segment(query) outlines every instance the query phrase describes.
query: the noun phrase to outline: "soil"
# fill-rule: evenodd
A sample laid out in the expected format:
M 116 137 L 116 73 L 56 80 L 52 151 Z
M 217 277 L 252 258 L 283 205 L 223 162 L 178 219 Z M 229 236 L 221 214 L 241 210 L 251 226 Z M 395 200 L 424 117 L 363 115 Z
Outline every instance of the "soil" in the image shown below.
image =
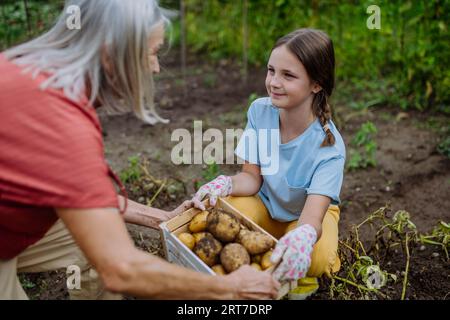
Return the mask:
M 353 224 L 361 222 L 372 212 L 389 203 L 393 211 L 402 209 L 411 213 L 411 220 L 417 225 L 419 232 L 428 232 L 441 220 L 450 221 L 450 160 L 437 152 L 435 148 L 444 136 L 437 127 L 449 124 L 448 117 L 415 111 L 401 112 L 395 107 L 377 107 L 364 113 L 353 114 L 343 105 L 335 105 L 335 120 L 349 151 L 351 139 L 362 123 L 371 120 L 379 130 L 377 136 L 376 167 L 345 173 L 341 197 L 340 237 L 344 239 Z M 184 198 L 189 198 L 194 192 L 194 181 L 202 176 L 205 165 L 172 165 L 170 158 L 171 149 L 178 143 L 170 141 L 171 133 L 178 128 L 185 128 L 193 132 L 193 120 L 203 120 L 203 130 L 210 128 L 244 128 L 249 96 L 253 93 L 265 96 L 264 84 L 265 72 L 264 68 L 251 69 L 246 84 L 236 63 L 225 61 L 212 65 L 192 56 L 188 63 L 186 82 L 182 78 L 176 55 L 166 58 L 166 66 L 156 80 L 158 94 L 156 100 L 161 115 L 171 120 L 170 124 L 145 125 L 131 114 L 111 116 L 99 111 L 104 133 L 106 156 L 114 171 L 119 172 L 127 167 L 129 157 L 138 155 L 149 160 L 151 173 L 158 178 L 169 177 L 184 181 L 187 192 Z M 443 257 L 443 252 L 437 247 L 428 246 L 424 251 L 413 249 L 407 299 L 450 299 L 450 273 L 449 264 Z M 135 226 L 128 227 L 137 245 L 150 252 L 162 254 L 158 231 Z M 61 293 L 60 286 L 45 286 L 40 295 L 32 291 L 36 288 L 27 289 L 31 297 L 37 299 L 67 299 L 67 293 Z M 37 278 L 33 275 L 25 275 L 40 286 L 42 282 L 60 281 L 63 277 L 47 273 Z M 390 265 L 392 272 L 401 272 L 405 267 L 405 258 L 401 255 L 393 256 Z M 239 171 L 239 166 L 225 165 L 220 168 L 223 173 L 230 174 Z M 162 209 L 172 209 L 182 202 L 178 200 L 159 204 Z M 400 296 L 401 283 L 392 289 L 397 300 Z M 327 298 L 325 287 L 315 298 Z M 433 252 L 440 252 L 440 257 L 432 258 Z M 438 125 L 433 125 L 430 119 L 438 121 Z
M 410 260 L 408 276 L 408 283 L 405 294 L 405 300 L 450 300 L 450 266 L 443 253 L 438 251 L 440 250 L 432 246 L 423 247 L 418 245 L 410 248 Z M 402 250 L 396 250 L 387 256 L 387 260 L 381 264 L 382 269 L 396 276 L 398 280 L 394 282 L 389 280 L 386 287 L 381 291 L 388 296 L 383 299 L 393 299 L 397 300 L 401 299 L 403 287 L 403 278 L 405 274 L 406 256 Z M 330 280 L 321 277 L 320 282 L 321 284 L 317 293 L 308 299 L 317 300 L 330 299 Z M 360 299 L 361 295 L 347 297 L 347 299 Z M 371 294 L 369 299 L 378 299 L 376 294 Z

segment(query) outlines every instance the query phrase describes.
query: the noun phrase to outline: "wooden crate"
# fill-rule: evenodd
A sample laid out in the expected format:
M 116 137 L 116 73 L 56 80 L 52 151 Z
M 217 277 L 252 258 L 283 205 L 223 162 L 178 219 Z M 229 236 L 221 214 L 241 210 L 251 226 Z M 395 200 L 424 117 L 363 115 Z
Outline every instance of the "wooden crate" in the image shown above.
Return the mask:
M 166 258 L 169 262 L 208 274 L 215 275 L 214 271 L 200 259 L 187 247 L 178 239 L 178 234 L 185 232 L 189 232 L 188 227 L 190 222 L 194 216 L 200 212 L 200 210 L 192 208 L 160 225 L 161 231 L 161 237 Z M 217 204 L 218 207 L 234 215 L 238 220 L 238 221 L 251 230 L 258 231 L 270 236 L 276 243 L 277 239 L 275 238 L 259 226 L 244 215 L 223 198 L 219 198 Z M 287 294 L 290 290 L 296 286 L 296 282 L 291 282 L 289 283 L 283 283 L 279 291 L 278 299 L 280 299 Z M 273 272 L 273 267 L 271 267 L 263 272 Z M 208 200 L 204 201 L 205 207 L 209 204 Z

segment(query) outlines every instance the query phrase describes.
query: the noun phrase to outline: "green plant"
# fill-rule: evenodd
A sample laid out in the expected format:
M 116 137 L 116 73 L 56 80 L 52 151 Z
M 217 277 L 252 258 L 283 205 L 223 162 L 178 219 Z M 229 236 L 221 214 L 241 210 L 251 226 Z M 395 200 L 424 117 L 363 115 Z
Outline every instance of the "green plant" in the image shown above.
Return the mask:
M 361 229 L 369 225 L 372 227 L 374 223 L 384 219 L 388 207 L 383 207 L 373 213 L 367 218 L 359 224 L 352 227 L 348 237 L 339 241 L 339 255 L 342 262 L 342 268 L 338 275 L 333 275 L 330 287 L 330 298 L 352 299 L 356 298 L 370 299 L 374 297 L 388 298 L 386 294 L 381 291 L 389 281 L 397 281 L 396 275 L 389 273 L 381 268 L 377 252 L 371 249 L 366 249 L 366 247 L 360 239 Z M 387 224 L 384 220 L 380 229 Z M 377 237 L 376 241 L 381 240 Z
M 36 287 L 36 284 L 29 279 L 26 275 L 21 274 L 20 276 L 19 274 L 19 279 L 21 284 L 23 288 L 27 289 L 31 289 Z
M 218 176 L 220 175 L 220 169 L 218 165 L 213 161 L 212 161 L 208 163 L 205 170 L 203 171 L 202 176 L 204 180 L 208 182 L 214 179 Z
M 449 258 L 449 254 L 448 252 L 450 248 L 450 224 L 440 220 L 438 227 L 437 225 L 430 234 L 424 234 L 419 236 L 420 242 L 424 244 L 428 244 L 440 246 L 445 253 L 447 261 Z
M 217 81 L 217 77 L 215 73 L 206 73 L 203 78 L 203 82 L 204 84 L 207 88 L 214 88 L 216 85 Z
M 449 234 L 449 225 L 441 222 L 432 234 L 419 237 L 416 226 L 412 221 L 409 213 L 404 210 L 397 210 L 392 218 L 388 217 L 390 209 L 388 205 L 375 211 L 359 224 L 353 227 L 348 237 L 343 240 L 339 241 L 339 253 L 342 263 L 341 271 L 332 277 L 330 292 L 330 298 L 355 299 L 375 299 L 380 297 L 386 299 L 392 298 L 385 289 L 385 285 L 391 281 L 397 283 L 397 276 L 384 270 L 382 264 L 391 253 L 393 248 L 400 247 L 405 255 L 405 270 L 401 273 L 403 277 L 401 299 L 406 299 L 406 291 L 410 266 L 411 249 L 422 241 L 432 244 L 448 246 Z M 367 233 L 371 230 L 375 232 L 374 240 L 364 243 L 359 239 L 362 232 Z
M 450 136 L 447 136 L 437 147 L 438 152 L 439 152 L 445 156 L 449 158 L 450 158 Z
M 221 174 L 220 168 L 214 161 L 210 161 L 212 162 L 207 163 L 205 168 L 202 172 L 202 179 L 198 180 L 194 180 L 194 186 L 195 190 L 197 190 L 203 185 L 213 180 Z
M 139 180 L 142 174 L 142 170 L 140 166 L 140 157 L 138 156 L 133 156 L 128 158 L 128 162 L 129 164 L 127 168 L 123 170 L 120 174 L 120 178 L 123 183 L 130 183 L 135 182 Z
M 259 98 L 259 95 L 256 93 L 251 93 L 248 98 L 247 105 L 250 106 L 252 102 Z
M 366 168 L 370 166 L 376 166 L 376 151 L 377 145 L 374 138 L 377 133 L 377 128 L 372 122 L 368 121 L 364 124 L 363 124 L 353 138 L 351 144 L 353 148 L 350 151 L 350 158 L 347 164 L 347 168 L 350 170 L 353 170 L 361 168 Z
M 60 13 L 64 4 L 63 0 L 47 1 L 28 0 L 26 3 L 28 8 L 28 15 L 25 6 L 25 1 L 21 0 L 9 0 L 0 2 L 0 51 L 32 38 L 42 33 L 50 27 L 55 22 L 56 18 Z

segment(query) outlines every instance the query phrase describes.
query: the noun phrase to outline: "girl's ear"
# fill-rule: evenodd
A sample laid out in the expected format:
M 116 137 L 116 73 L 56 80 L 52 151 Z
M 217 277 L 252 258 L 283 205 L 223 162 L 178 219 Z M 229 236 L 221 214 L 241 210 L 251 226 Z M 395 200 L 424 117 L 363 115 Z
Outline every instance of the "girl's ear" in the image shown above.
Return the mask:
M 322 90 L 322 87 L 316 83 L 313 85 L 312 91 L 315 95 L 316 94 Z

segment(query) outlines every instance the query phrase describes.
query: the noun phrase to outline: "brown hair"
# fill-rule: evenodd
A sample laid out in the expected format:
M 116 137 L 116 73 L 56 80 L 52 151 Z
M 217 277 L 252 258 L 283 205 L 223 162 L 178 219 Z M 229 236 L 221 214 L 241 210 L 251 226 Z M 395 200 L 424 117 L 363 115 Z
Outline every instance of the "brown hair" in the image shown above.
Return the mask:
M 315 82 L 323 89 L 315 94 L 312 105 L 313 111 L 318 118 L 326 134 L 325 138 L 320 147 L 335 145 L 335 138 L 328 125 L 330 119 L 332 114 L 330 105 L 327 103 L 333 91 L 335 83 L 335 59 L 333 43 L 325 32 L 319 30 L 303 28 L 305 29 L 299 29 L 279 39 L 272 50 L 285 45 L 292 53 L 296 55 L 305 68 L 310 79 Z

